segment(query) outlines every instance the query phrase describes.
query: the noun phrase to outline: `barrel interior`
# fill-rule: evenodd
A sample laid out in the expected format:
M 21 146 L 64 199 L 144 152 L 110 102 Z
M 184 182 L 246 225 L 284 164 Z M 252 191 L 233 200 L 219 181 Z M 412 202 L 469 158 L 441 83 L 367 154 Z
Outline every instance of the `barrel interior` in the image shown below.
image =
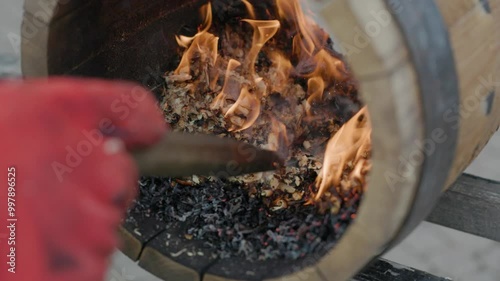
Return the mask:
M 178 59 L 175 37 L 185 25 L 194 25 L 198 20 L 197 12 L 204 1 L 195 0 L 181 1 L 149 1 L 145 3 L 138 1 L 93 1 L 73 7 L 65 7 L 76 1 L 71 1 L 67 4 L 59 4 L 50 26 L 50 31 L 48 41 L 48 71 L 50 75 L 64 74 L 136 81 L 151 89 L 155 89 L 164 82 L 161 78 L 166 70 L 172 68 Z M 62 56 L 59 54 L 71 54 Z
M 403 219 L 406 206 L 395 211 L 388 207 L 402 198 L 401 205 L 406 205 L 413 192 L 412 188 L 393 191 L 388 196 L 376 195 L 370 198 L 369 192 L 363 200 L 370 202 L 363 215 L 363 224 L 354 223 L 355 232 L 348 231 L 344 236 L 351 236 L 341 249 L 333 248 L 345 231 L 338 232 L 332 243 L 315 245 L 316 241 L 309 241 L 305 247 L 315 247 L 315 250 L 294 258 L 277 258 L 248 260 L 244 255 L 220 257 L 202 240 L 193 239 L 182 218 L 172 222 L 166 222 L 151 205 L 164 204 L 165 186 L 177 184 L 172 180 L 153 179 L 141 180 L 141 203 L 147 202 L 150 206 L 134 207 L 130 210 L 121 230 L 124 241 L 123 251 L 150 272 L 166 280 L 173 276 L 174 280 L 252 280 L 269 280 L 286 276 L 307 280 L 323 280 L 325 276 L 319 265 L 332 263 L 340 258 L 346 263 L 338 268 L 352 274 L 383 250 L 385 243 L 399 226 L 399 221 L 393 221 L 388 214 L 397 214 L 398 219 Z M 73 75 L 137 81 L 155 92 L 160 99 L 165 93 L 165 76 L 167 71 L 172 71 L 178 66 L 182 53 L 175 36 L 181 34 L 191 35 L 200 25 L 199 9 L 207 2 L 203 0 L 174 1 L 158 0 L 144 1 L 90 1 L 81 5 L 67 6 L 61 4 L 50 25 L 48 40 L 47 68 L 50 75 Z M 374 128 L 379 127 L 383 119 L 382 132 L 388 128 L 387 123 L 395 122 L 389 113 L 396 105 L 388 102 L 391 98 L 387 94 L 376 101 L 367 98 L 368 107 L 374 112 L 387 111 L 374 120 Z M 242 7 L 241 0 L 212 1 L 214 18 L 232 13 L 231 7 Z M 275 5 L 274 0 L 262 1 L 248 1 L 258 9 L 272 9 Z M 390 154 L 392 149 L 397 150 L 400 144 L 381 143 L 381 152 Z M 380 154 L 374 160 L 374 164 L 387 162 L 387 158 Z M 388 192 L 379 188 L 380 177 L 372 194 L 379 191 Z M 379 134 L 374 145 L 374 152 L 382 139 Z M 349 215 L 347 227 L 355 217 L 354 213 Z M 356 91 L 355 97 L 359 103 L 361 99 Z M 384 209 L 369 214 L 375 208 Z M 373 240 L 367 240 L 364 236 L 372 236 Z M 364 86 L 377 82 L 370 81 Z M 381 217 L 388 221 L 379 221 Z M 381 164 L 380 169 L 387 167 Z

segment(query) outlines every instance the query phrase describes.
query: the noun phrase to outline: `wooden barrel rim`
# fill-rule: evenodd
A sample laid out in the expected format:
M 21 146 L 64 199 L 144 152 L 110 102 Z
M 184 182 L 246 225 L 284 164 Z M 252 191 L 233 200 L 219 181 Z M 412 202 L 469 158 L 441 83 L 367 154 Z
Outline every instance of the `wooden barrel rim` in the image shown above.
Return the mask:
M 443 109 L 453 108 L 459 105 L 459 90 L 457 73 L 455 67 L 455 60 L 447 28 L 440 12 L 434 0 L 421 0 L 417 1 L 405 0 L 386 0 L 387 5 L 398 23 L 406 41 L 406 46 L 410 51 L 413 64 L 418 74 L 418 81 L 421 94 L 425 131 L 424 140 L 433 141 L 435 132 L 439 132 L 448 137 L 443 143 L 435 142 L 435 153 L 427 154 L 423 162 L 418 190 L 410 212 L 400 232 L 394 239 L 392 245 L 396 244 L 408 234 L 428 215 L 439 198 L 448 177 L 449 171 L 454 159 L 458 133 L 457 129 L 453 129 L 451 124 L 447 123 L 442 115 Z M 458 118 L 458 112 L 452 114 L 451 118 Z M 414 145 L 416 150 L 420 150 Z

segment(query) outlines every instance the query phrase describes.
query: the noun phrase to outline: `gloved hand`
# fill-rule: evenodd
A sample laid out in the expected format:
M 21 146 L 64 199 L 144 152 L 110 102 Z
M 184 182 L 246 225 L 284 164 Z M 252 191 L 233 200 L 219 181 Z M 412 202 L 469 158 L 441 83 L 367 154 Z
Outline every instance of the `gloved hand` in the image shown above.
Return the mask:
M 101 281 L 108 264 L 108 257 L 117 245 L 116 230 L 126 209 L 136 192 L 138 174 L 137 168 L 126 150 L 149 145 L 160 139 L 167 129 L 161 114 L 155 105 L 155 98 L 144 89 L 132 83 L 60 78 L 51 78 L 47 80 L 0 82 L 0 280 L 53 281 Z M 12 208 L 8 210 L 8 199 Z

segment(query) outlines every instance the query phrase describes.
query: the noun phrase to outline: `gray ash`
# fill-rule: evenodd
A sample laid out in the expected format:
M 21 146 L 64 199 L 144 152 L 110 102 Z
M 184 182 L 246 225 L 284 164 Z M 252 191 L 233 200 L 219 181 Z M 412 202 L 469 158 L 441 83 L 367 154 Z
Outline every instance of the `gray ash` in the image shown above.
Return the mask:
M 352 217 L 356 212 L 360 199 L 360 194 L 353 194 L 349 200 L 343 203 L 340 212 L 336 215 L 330 213 L 320 214 L 316 205 L 303 206 L 299 204 L 277 211 L 271 211 L 260 196 L 251 197 L 247 189 L 235 183 L 222 179 L 207 184 L 203 183 L 197 186 L 187 186 L 168 178 L 141 178 L 140 183 L 139 196 L 134 207 L 129 210 L 129 215 L 153 216 L 160 222 L 166 222 L 166 229 L 170 232 L 176 232 L 188 240 L 193 239 L 204 240 L 204 248 L 213 249 L 219 258 L 241 257 L 251 260 L 264 260 L 281 258 L 294 259 L 301 258 L 308 254 L 327 251 L 332 248 L 350 223 Z M 182 229 L 172 230 L 170 226 L 179 225 L 175 222 L 182 222 Z

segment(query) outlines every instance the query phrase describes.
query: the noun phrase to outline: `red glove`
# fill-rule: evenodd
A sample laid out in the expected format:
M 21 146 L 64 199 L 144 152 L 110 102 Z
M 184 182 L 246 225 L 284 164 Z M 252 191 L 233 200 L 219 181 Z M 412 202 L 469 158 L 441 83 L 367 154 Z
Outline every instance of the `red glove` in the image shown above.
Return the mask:
M 130 83 L 56 78 L 45 80 L 0 82 L 0 280 L 53 281 L 91 281 L 102 280 L 108 264 L 108 257 L 117 245 L 116 230 L 127 206 L 135 194 L 138 176 L 137 169 L 126 149 L 149 145 L 158 140 L 166 132 L 166 125 L 152 95 L 141 87 Z

